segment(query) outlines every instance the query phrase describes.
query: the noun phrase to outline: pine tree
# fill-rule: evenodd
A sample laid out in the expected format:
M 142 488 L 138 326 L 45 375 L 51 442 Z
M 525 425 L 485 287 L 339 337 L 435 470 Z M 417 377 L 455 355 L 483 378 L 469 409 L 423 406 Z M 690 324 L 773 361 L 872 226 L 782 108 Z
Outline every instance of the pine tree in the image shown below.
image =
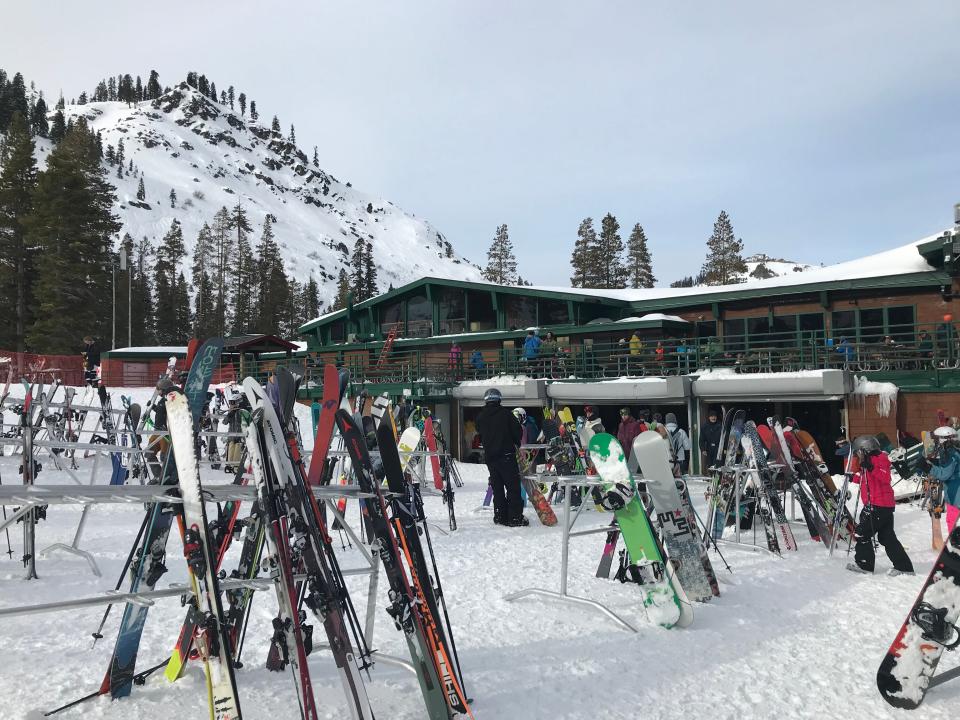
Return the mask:
M 66 126 L 64 112 L 59 108 L 55 113 L 49 133 L 49 138 L 55 145 L 61 143 L 66 133 Z
M 147 237 L 143 236 L 140 241 L 135 243 L 128 233 L 124 235 L 123 244 L 130 248 L 131 262 L 129 269 L 131 273 L 130 302 L 131 326 L 132 332 L 131 342 L 134 346 L 155 344 L 152 288 L 149 271 L 153 249 Z
M 725 211 L 721 211 L 714 225 L 713 233 L 707 241 L 707 257 L 702 269 L 707 285 L 722 285 L 740 282 L 738 275 L 747 271 L 747 267 L 742 257 L 743 242 L 735 236 L 730 219 Z
M 313 157 L 312 162 L 315 167 L 319 167 L 318 156 L 318 150 L 317 146 L 313 146 Z
M 31 308 L 35 248 L 27 239 L 27 224 L 33 209 L 33 194 L 37 184 L 37 170 L 34 155 L 34 143 L 30 137 L 25 118 L 18 112 L 12 116 L 5 141 L 0 146 L 0 305 L 5 308 L 6 322 L 0 324 L 0 346 L 25 351 L 26 331 L 32 321 Z
M 257 113 L 256 105 L 255 101 L 251 100 L 250 103 L 250 116 L 252 120 L 256 122 L 259 117 L 258 111 Z
M 215 215 L 211 226 L 214 251 L 214 264 L 212 274 L 214 289 L 214 318 L 217 325 L 216 336 L 224 336 L 228 327 L 229 295 L 230 280 L 232 273 L 232 259 L 234 255 L 234 245 L 231 224 L 230 212 L 226 207 L 222 207 Z
M 208 224 L 205 222 L 198 234 L 192 258 L 191 275 L 194 294 L 193 329 L 193 336 L 203 338 L 217 335 L 218 327 L 215 314 L 216 304 L 211 276 L 216 264 L 216 253 L 213 232 Z
M 308 321 L 320 315 L 320 310 L 319 287 L 312 274 L 311 274 L 303 289 L 303 300 L 302 304 L 304 316 L 304 321 Z
M 279 135 L 281 132 L 281 128 L 280 123 L 277 116 L 275 115 L 272 120 L 271 127 L 272 131 Z
M 76 104 L 82 106 L 88 104 L 88 97 L 86 92 L 82 91 L 77 99 Z
M 228 86 L 227 96 L 228 102 L 232 111 L 234 109 L 235 97 L 235 91 L 234 86 Z
M 146 99 L 153 100 L 159 98 L 163 92 L 159 82 L 159 76 L 156 70 L 151 70 L 145 91 L 146 95 Z
M 134 93 L 135 99 L 138 103 L 144 99 L 144 92 L 141 77 L 138 75 L 136 76 Z
M 366 297 L 365 293 L 367 285 L 365 275 L 367 266 L 366 257 L 366 244 L 362 238 L 358 237 L 355 243 L 350 263 L 352 268 L 350 276 L 350 290 L 353 294 L 354 302 L 362 302 Z
M 219 99 L 217 92 L 215 83 L 211 81 L 209 92 L 210 97 L 213 102 L 217 102 Z
M 656 281 L 652 271 L 652 261 L 645 234 L 641 225 L 636 223 L 628 240 L 626 258 L 627 282 L 630 288 L 653 288 Z
M 242 91 L 239 95 L 238 99 L 241 115 L 245 117 L 246 113 L 247 97 Z
M 365 266 L 364 271 L 364 299 L 368 299 L 379 294 L 377 283 L 377 269 L 374 258 L 372 242 L 368 241 L 366 244 L 364 262 Z
M 598 246 L 594 255 L 594 266 L 597 272 L 596 287 L 603 288 L 624 288 L 626 283 L 626 269 L 623 263 L 623 253 L 624 247 L 619 231 L 619 224 L 614 215 L 608 213 L 602 220 Z
M 137 192 L 137 199 L 141 201 L 145 201 L 145 187 L 144 182 L 142 176 L 139 181 Z
M 189 328 L 180 324 L 185 310 L 180 306 L 183 301 L 179 286 L 179 280 L 182 273 L 179 265 L 185 255 L 185 248 L 182 229 L 178 220 L 174 219 L 169 229 L 163 238 L 157 251 L 154 272 L 155 310 L 155 330 L 158 342 L 162 344 L 178 344 Z
M 583 220 L 579 226 L 575 243 L 570 262 L 573 273 L 570 279 L 572 287 L 589 288 L 596 287 L 595 282 L 596 273 L 593 263 L 593 254 L 596 248 L 597 240 L 592 218 L 588 217 Z
M 95 102 L 103 102 L 109 100 L 107 85 L 105 80 L 101 80 L 98 84 L 94 93 L 93 98 Z
M 347 308 L 349 297 L 351 292 L 350 279 L 345 269 L 341 268 L 339 272 L 337 286 L 336 295 L 331 309 L 334 311 Z
M 48 155 L 46 171 L 40 173 L 34 198 L 34 209 L 28 221 L 28 244 L 38 249 L 34 289 L 33 322 L 27 337 L 27 344 L 39 352 L 65 354 L 73 351 L 78 333 L 102 337 L 110 337 L 111 273 L 111 238 L 120 228 L 111 210 L 115 199 L 114 189 L 107 180 L 98 156 L 95 136 L 82 116 L 66 134 L 62 143 Z
M 171 208 L 175 208 L 177 201 L 177 195 L 175 189 L 171 188 L 169 195 L 170 205 Z M 199 335 L 196 337 L 204 337 Z
M 36 101 L 32 109 L 31 122 L 31 128 L 33 135 L 46 138 L 49 133 L 49 126 L 47 118 L 48 109 L 46 103 L 41 94 Z
M 254 330 L 263 333 L 280 333 L 285 331 L 287 307 L 290 303 L 290 292 L 281 254 L 273 233 L 271 217 L 268 215 L 264 221 L 262 233 L 256 251 L 258 269 L 256 279 L 255 297 L 256 301 Z
M 108 101 L 118 101 L 117 92 L 117 84 L 115 78 L 112 76 L 107 79 Z
M 291 124 L 288 138 L 290 143 L 296 145 L 295 125 Z
M 232 263 L 232 294 L 231 299 L 232 313 L 232 334 L 241 335 L 248 332 L 253 322 L 253 304 L 251 300 L 251 291 L 253 284 L 253 259 L 249 241 L 249 234 L 252 230 L 245 210 L 239 200 L 230 216 L 230 228 L 234 235 L 235 256 Z
M 484 271 L 484 278 L 489 282 L 504 285 L 516 284 L 517 278 L 517 262 L 513 250 L 512 242 L 509 238 L 508 228 L 505 223 L 497 227 L 494 238 L 487 253 L 487 265 Z

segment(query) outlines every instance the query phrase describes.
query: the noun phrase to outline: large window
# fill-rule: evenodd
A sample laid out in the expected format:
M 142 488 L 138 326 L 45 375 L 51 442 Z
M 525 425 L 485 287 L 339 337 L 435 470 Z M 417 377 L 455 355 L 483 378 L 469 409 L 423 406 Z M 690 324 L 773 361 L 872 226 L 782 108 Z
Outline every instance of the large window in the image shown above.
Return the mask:
M 914 331 L 915 315 L 913 306 L 886 307 L 887 317 L 887 331 L 893 339 L 899 342 L 911 343 L 915 342 Z
M 496 313 L 493 306 L 491 293 L 471 290 L 467 292 L 467 297 L 469 320 L 469 332 L 476 332 L 496 330 Z
M 465 299 L 464 291 L 452 288 L 445 288 L 441 292 L 438 304 L 439 308 L 440 334 L 453 334 L 462 333 L 466 330 Z
M 702 340 L 708 340 L 715 337 L 717 334 L 717 325 L 716 321 L 697 321 L 695 325 L 696 337 Z
M 797 328 L 797 315 L 784 315 L 782 316 L 775 316 L 772 321 L 771 328 L 770 346 L 785 348 L 792 348 L 796 346 L 797 342 L 796 332 Z
M 402 321 L 402 306 L 400 301 L 398 300 L 385 304 L 379 307 L 381 333 L 385 336 Z
M 414 295 L 407 299 L 407 335 L 413 337 L 427 337 L 433 334 L 432 321 L 432 304 L 425 295 Z
M 744 319 L 731 319 L 723 321 L 724 341 L 724 348 L 728 351 L 741 351 L 745 349 L 745 344 L 746 322 Z
M 852 342 L 856 340 L 856 312 L 852 310 L 832 312 L 831 325 L 831 334 L 834 340 L 838 342 L 844 337 Z
M 769 319 L 766 315 L 762 317 L 750 318 L 747 319 L 747 328 L 749 347 L 769 347 L 771 343 L 768 335 L 770 331 Z
M 877 308 L 873 309 L 861 309 L 859 321 L 860 333 L 860 341 L 864 343 L 878 343 L 882 341 L 885 335 L 884 320 L 884 313 L 883 308 Z
M 507 329 L 513 330 L 522 329 L 536 325 L 536 301 L 532 298 L 520 296 L 512 296 L 507 296 L 504 303 Z
M 822 337 L 824 329 L 824 317 L 823 313 L 807 313 L 798 315 L 799 321 L 799 327 L 801 331 L 803 340 L 816 339 Z
M 538 302 L 538 321 L 540 325 L 561 325 L 570 323 L 567 301 L 552 299 L 540 299 Z

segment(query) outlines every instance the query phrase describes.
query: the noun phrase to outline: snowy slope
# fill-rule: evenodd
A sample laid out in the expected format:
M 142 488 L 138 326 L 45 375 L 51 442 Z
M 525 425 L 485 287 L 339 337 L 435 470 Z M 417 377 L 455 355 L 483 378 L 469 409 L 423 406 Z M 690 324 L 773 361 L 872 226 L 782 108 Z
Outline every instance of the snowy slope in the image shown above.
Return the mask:
M 745 263 L 748 271 L 737 276 L 744 282 L 756 279 L 753 274 L 761 264 L 771 273 L 773 273 L 772 277 L 784 276 L 807 271 L 816 268 L 817 266 L 796 262 L 780 258 L 773 259 L 763 253 L 759 253 L 745 258 Z
M 631 635 L 594 610 L 535 597 L 508 604 L 503 595 L 527 587 L 558 589 L 561 529 L 540 526 L 512 529 L 493 526 L 489 513 L 472 511 L 481 504 L 487 481 L 485 466 L 459 465 L 466 484 L 455 496 L 460 530 L 448 535 L 430 528 L 461 661 L 477 720 L 624 720 L 658 718 L 867 720 L 904 717 L 938 720 L 955 717 L 960 683 L 932 690 L 918 715 L 889 709 L 875 690 L 875 671 L 932 563 L 929 516 L 914 506 L 899 506 L 896 515 L 897 530 L 918 570 L 918 577 L 865 577 L 844 571 L 845 547 L 830 560 L 822 546 L 804 538 L 802 522 L 793 525 L 801 548 L 781 559 L 727 545 L 722 549 L 733 574 L 711 553 L 721 581 L 721 597 L 695 607 L 694 625 L 685 630 L 663 630 L 646 619 L 636 587 L 593 577 L 604 541 L 604 534 L 573 538 L 570 549 L 569 593 L 601 601 L 639 630 Z M 89 638 L 104 609 L 91 608 L 74 612 L 8 618 L 2 623 L 5 663 L 0 671 L 1 719 L 40 718 L 38 713 L 98 688 L 108 663 L 119 617 L 116 608 L 96 649 Z M 81 546 L 93 552 L 105 575 L 95 579 L 82 559 L 59 553 L 38 561 L 39 581 L 22 581 L 19 526 L 11 534 L 15 559 L 0 553 L 0 607 L 86 596 L 112 588 L 143 516 L 143 506 L 109 505 L 91 509 Z M 238 682 L 245 719 L 297 717 L 291 675 L 265 671 L 264 664 L 276 601 L 271 592 L 256 594 Z M 205 717 L 206 692 L 200 665 L 191 662 L 183 679 L 173 684 L 156 675 L 125 700 L 95 699 L 62 717 L 143 719 Z M 366 683 L 377 716 L 400 720 L 422 720 L 424 712 L 415 678 L 404 671 L 379 662 Z M 184 612 L 177 598 L 167 598 L 149 610 L 138 666 L 146 668 L 169 653 Z M 310 655 L 311 672 L 323 719 L 347 717 L 342 691 L 329 653 L 318 651 Z M 77 506 L 50 506 L 47 519 L 38 527 L 38 546 L 70 541 L 81 513 Z M 383 610 L 388 603 L 382 580 L 377 599 L 374 646 L 383 652 L 408 658 L 405 642 Z M 179 537 L 169 543 L 163 587 L 186 578 Z M 576 522 L 579 530 L 605 527 L 611 516 L 587 509 Z M 446 509 L 439 497 L 426 497 L 427 515 L 446 530 Z M 360 578 L 347 578 L 361 617 L 366 609 L 365 584 Z M 343 567 L 360 567 L 360 554 L 333 541 Z M 42 483 L 71 483 L 43 457 Z M 17 458 L 0 457 L 3 479 L 15 483 Z M 204 482 L 229 482 L 226 475 L 205 470 Z M 703 485 L 693 482 L 692 495 L 702 511 Z M 351 501 L 346 519 L 357 527 L 360 513 Z M 109 482 L 109 463 L 101 463 L 98 484 Z M 881 574 L 890 566 L 881 550 L 877 565 Z M 234 545 L 225 564 L 232 569 L 237 559 Z M 943 670 L 958 661 L 948 652 Z M 84 474 L 93 460 L 80 460 Z
M 117 178 L 116 167 L 110 168 L 110 180 L 117 188 L 117 213 L 125 231 L 136 239 L 147 236 L 159 241 L 175 219 L 180 221 L 189 253 L 199 230 L 223 206 L 234 207 L 239 200 L 246 209 L 253 228 L 250 244 L 255 245 L 264 219 L 270 213 L 275 219 L 274 230 L 290 271 L 301 282 L 312 274 L 322 287 L 321 297 L 332 299 L 339 270 L 346 265 L 358 236 L 373 243 L 380 289 L 403 284 L 426 274 L 439 274 L 453 279 L 480 280 L 480 270 L 455 253 L 451 245 L 435 227 L 381 198 L 361 192 L 311 164 L 308 156 L 282 135 L 213 101 L 183 83 L 157 100 L 138 103 L 106 102 L 66 106 L 67 117 L 85 116 L 94 130 L 102 132 L 104 148 L 123 139 L 125 158 L 124 178 Z M 136 199 L 140 171 L 147 191 L 145 204 Z M 49 150 L 49 143 L 37 149 L 41 159 Z M 171 208 L 170 189 L 177 194 L 176 206 Z M 132 159 L 135 173 L 126 173 Z

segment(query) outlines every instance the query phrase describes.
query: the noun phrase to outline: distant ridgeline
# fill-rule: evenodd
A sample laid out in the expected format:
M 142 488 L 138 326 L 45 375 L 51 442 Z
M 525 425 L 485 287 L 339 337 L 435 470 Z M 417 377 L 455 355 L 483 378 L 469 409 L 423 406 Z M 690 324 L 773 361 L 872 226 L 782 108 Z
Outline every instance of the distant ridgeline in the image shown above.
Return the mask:
M 277 117 L 262 125 L 256 101 L 231 85 L 219 91 L 214 81 L 192 72 L 175 87 L 163 87 L 156 70 L 142 76 L 124 74 L 101 80 L 93 90 L 48 106 L 48 98 L 18 73 L 11 77 L 0 69 L 0 133 L 5 135 L 0 160 L 0 292 L 7 308 L 16 308 L 16 321 L 0 328 L 0 347 L 51 352 L 70 352 L 86 334 L 110 339 L 113 269 L 122 247 L 131 260 L 130 270 L 117 273 L 117 288 L 130 293 L 134 344 L 179 344 L 191 336 L 256 332 L 292 334 L 302 322 L 351 301 L 358 302 L 392 286 L 438 272 L 453 279 L 479 280 L 480 269 L 460 256 L 438 230 L 387 201 L 361 192 L 320 169 L 317 145 L 309 156 L 298 147 L 293 124 L 285 134 Z M 118 290 L 117 334 L 126 344 L 127 304 Z

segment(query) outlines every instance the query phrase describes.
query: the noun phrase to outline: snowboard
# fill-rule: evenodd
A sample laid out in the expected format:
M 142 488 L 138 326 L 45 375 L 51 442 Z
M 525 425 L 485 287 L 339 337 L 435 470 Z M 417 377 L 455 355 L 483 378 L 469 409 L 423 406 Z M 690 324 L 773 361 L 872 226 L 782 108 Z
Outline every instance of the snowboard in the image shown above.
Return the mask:
M 944 649 L 952 649 L 960 640 L 960 635 L 955 624 L 960 617 L 960 528 L 953 528 L 942 550 L 918 596 L 877 671 L 877 685 L 880 693 L 886 702 L 897 708 L 914 709 L 920 705 L 930 684 Z
M 652 581 L 641 585 L 644 596 L 643 603 L 649 618 L 654 622 L 666 628 L 676 626 L 687 627 L 693 621 L 693 611 L 671 563 L 667 561 L 650 520 L 640 501 L 635 485 L 631 477 L 623 450 L 616 438 L 608 433 L 597 433 L 590 440 L 589 455 L 608 493 L 612 490 L 624 499 L 622 506 L 614 510 L 617 521 L 631 560 L 638 565 L 649 565 L 653 572 Z
M 678 578 L 689 598 L 702 602 L 708 601 L 714 595 L 701 556 L 705 554 L 695 525 L 691 525 L 683 508 L 683 503 L 670 467 L 668 446 L 657 432 L 648 430 L 639 434 L 633 441 L 633 459 L 640 469 L 647 494 L 652 498 L 658 522 L 662 528 L 664 541 Z

